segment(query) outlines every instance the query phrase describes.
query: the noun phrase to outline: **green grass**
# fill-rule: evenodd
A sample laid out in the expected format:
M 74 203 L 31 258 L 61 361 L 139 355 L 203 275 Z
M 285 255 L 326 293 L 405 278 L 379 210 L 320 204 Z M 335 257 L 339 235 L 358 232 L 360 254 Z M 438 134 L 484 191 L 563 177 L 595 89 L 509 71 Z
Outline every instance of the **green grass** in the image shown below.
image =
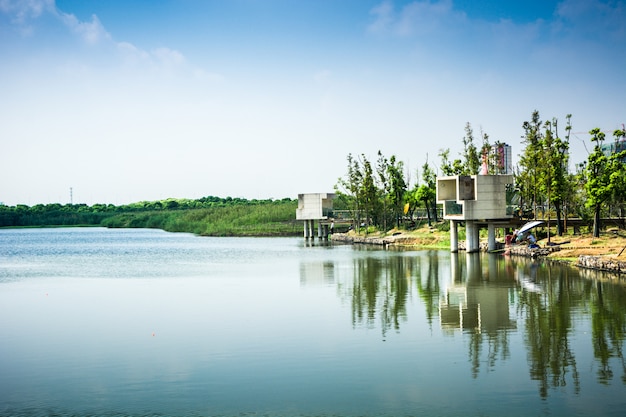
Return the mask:
M 119 214 L 106 219 L 102 222 L 102 226 L 121 228 L 157 228 L 172 232 L 187 232 L 205 236 L 295 236 L 302 233 L 302 223 L 295 221 L 296 201 L 278 201 L 259 204 L 204 208 L 205 209 L 175 210 L 165 210 Z

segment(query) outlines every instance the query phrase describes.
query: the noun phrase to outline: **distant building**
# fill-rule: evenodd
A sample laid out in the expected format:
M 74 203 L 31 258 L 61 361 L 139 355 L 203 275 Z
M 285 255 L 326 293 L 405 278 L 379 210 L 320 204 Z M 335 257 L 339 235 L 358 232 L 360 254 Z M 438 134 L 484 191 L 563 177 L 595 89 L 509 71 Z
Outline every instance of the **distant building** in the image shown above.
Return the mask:
M 609 156 L 622 151 L 626 150 L 626 139 L 620 139 L 622 140 L 615 141 L 602 145 L 601 149 L 604 155 Z M 626 158 L 622 158 L 621 161 L 626 163 Z
M 511 146 L 505 143 L 499 143 L 491 146 L 488 153 L 486 151 L 482 156 L 482 163 L 481 174 L 484 175 L 491 174 L 512 175 L 513 171 L 512 150 Z M 490 172 L 490 166 L 492 172 Z

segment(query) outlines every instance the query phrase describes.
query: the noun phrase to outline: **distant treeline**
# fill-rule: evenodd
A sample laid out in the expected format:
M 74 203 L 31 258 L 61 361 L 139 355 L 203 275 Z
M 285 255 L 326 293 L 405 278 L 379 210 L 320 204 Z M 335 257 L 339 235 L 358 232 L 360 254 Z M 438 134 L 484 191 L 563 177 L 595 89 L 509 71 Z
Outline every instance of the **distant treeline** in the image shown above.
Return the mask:
M 301 225 L 296 224 L 295 217 L 297 201 L 287 198 L 280 200 L 249 200 L 241 198 L 207 196 L 196 200 L 186 199 L 169 199 L 157 201 L 145 201 L 119 206 L 108 204 L 95 204 L 91 206 L 84 204 L 40 204 L 33 206 L 20 205 L 14 206 L 0 205 L 0 227 L 90 226 L 149 228 L 157 228 L 169 231 L 196 233 L 202 235 L 225 236 L 256 235 L 295 235 L 301 233 Z

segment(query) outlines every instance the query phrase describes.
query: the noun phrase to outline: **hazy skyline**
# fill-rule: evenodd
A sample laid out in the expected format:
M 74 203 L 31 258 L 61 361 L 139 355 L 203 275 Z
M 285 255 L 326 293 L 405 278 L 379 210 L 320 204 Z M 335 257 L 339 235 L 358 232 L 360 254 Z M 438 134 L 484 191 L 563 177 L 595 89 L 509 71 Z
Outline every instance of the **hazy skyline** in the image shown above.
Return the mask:
M 7 204 L 69 203 L 71 187 L 74 203 L 123 203 L 170 198 L 199 198 L 205 196 L 256 198 L 294 198 L 302 192 L 332 192 L 338 178 L 346 174 L 346 156 L 364 154 L 374 162 L 378 151 L 403 161 L 413 181 L 425 160 L 438 167 L 440 149 L 449 148 L 452 159 L 461 152 L 465 123 L 473 125 L 476 146 L 482 144 L 481 129 L 491 140 L 511 144 L 515 161 L 521 152 L 522 124 L 536 108 L 544 119 L 558 118 L 562 136 L 566 115 L 572 113 L 571 164 L 584 161 L 591 146 L 587 132 L 596 126 L 610 134 L 626 121 L 626 2 L 597 0 L 519 1 L 222 0 L 109 1 L 85 0 L 0 0 L 0 141 L 0 202 Z

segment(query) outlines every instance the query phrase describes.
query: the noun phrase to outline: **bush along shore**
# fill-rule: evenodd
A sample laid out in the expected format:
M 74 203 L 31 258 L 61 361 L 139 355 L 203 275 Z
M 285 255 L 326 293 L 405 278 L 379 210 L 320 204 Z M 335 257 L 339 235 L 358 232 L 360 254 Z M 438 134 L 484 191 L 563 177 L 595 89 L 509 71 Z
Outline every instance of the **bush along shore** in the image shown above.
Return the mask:
M 626 274 L 626 236 L 615 229 L 604 233 L 600 238 L 594 238 L 590 235 L 573 235 L 561 237 L 544 238 L 539 240 L 539 248 L 530 248 L 525 244 L 507 246 L 503 243 L 498 243 L 496 252 L 507 255 L 542 259 L 569 264 L 586 269 L 611 272 L 619 275 Z M 408 232 L 395 230 L 385 233 L 358 234 L 353 231 L 346 233 L 337 233 L 332 235 L 332 241 L 353 244 L 368 244 L 382 246 L 386 248 L 403 247 L 450 249 L 449 232 L 425 228 L 420 230 Z M 487 251 L 487 240 L 482 240 L 480 245 L 481 251 Z M 459 239 L 459 250 L 464 250 L 465 240 Z
M 134 203 L 129 205 L 121 206 L 98 204 L 91 206 L 80 204 L 53 204 L 30 206 L 10 206 L 0 205 L 0 227 L 51 227 L 74 226 L 99 226 L 113 228 L 154 228 L 172 232 L 186 232 L 204 236 L 296 236 L 302 234 L 302 224 L 294 219 L 298 201 L 292 199 L 272 200 L 249 200 L 238 198 L 205 197 L 197 200 L 171 199 L 159 201 Z

